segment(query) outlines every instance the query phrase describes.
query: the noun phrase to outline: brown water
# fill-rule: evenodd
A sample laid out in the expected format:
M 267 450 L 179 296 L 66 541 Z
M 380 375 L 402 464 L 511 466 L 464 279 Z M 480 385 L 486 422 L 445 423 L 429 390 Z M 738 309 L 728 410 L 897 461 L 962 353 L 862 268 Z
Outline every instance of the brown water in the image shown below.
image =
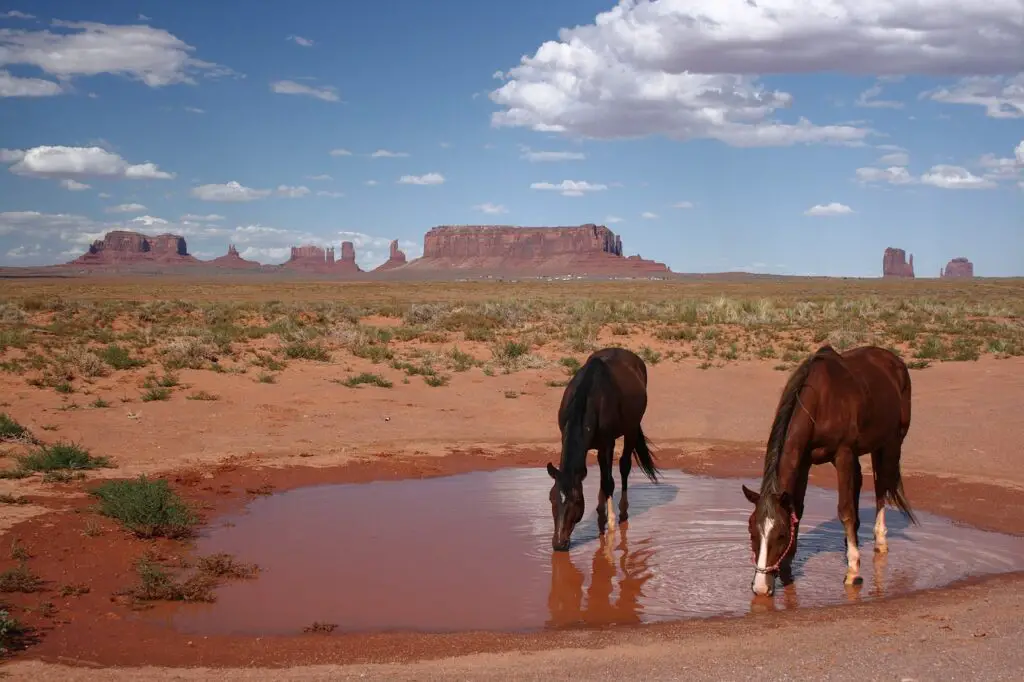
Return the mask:
M 777 589 L 775 600 L 754 599 L 749 586 L 753 576 L 746 523 L 750 508 L 739 487 L 742 481 L 698 477 L 668 470 L 658 486 L 635 474 L 630 481 L 630 521 L 606 543 L 597 537 L 595 512 L 598 471 L 594 466 L 586 480 L 588 512 L 574 532 L 569 553 L 551 551 L 550 479 L 543 467 L 463 474 L 441 478 L 307 487 L 254 500 L 243 512 L 220 518 L 198 541 L 200 553 L 228 552 L 263 569 L 257 579 L 227 583 L 218 590 L 216 603 L 184 607 L 173 615 L 173 626 L 183 631 L 206 634 L 282 634 L 298 632 L 315 621 L 338 624 L 337 631 L 445 631 L 478 630 L 521 631 L 563 626 L 623 624 L 718 615 L 741 615 L 754 609 L 810 607 L 899 594 L 941 585 L 969 576 L 1024 569 L 1024 539 L 957 526 L 945 518 L 919 512 L 920 527 L 909 527 L 900 513 L 887 510 L 890 554 L 881 558 L 873 553 L 873 496 L 865 491 L 861 501 L 862 587 L 844 588 L 845 554 L 835 492 L 809 486 L 792 585 Z

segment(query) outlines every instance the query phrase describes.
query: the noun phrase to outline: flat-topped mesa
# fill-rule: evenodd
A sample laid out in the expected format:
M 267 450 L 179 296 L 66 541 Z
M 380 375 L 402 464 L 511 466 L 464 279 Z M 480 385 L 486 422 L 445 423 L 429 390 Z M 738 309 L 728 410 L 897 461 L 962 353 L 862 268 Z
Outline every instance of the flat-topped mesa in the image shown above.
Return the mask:
M 355 250 L 352 242 L 342 242 L 341 249 L 341 259 L 336 261 L 334 247 L 322 247 L 314 245 L 303 245 L 291 248 L 291 257 L 280 267 L 284 269 L 323 273 L 345 274 L 362 272 L 355 260 Z
M 406 265 L 407 261 L 406 255 L 402 250 L 398 248 L 398 240 L 392 240 L 389 247 L 389 259 L 373 270 L 375 271 L 382 271 L 392 269 Z
M 903 249 L 891 247 L 887 247 L 884 253 L 883 260 L 883 277 L 891 277 L 914 278 L 913 256 L 911 253 L 908 263 L 906 253 Z
M 167 234 L 151 236 L 136 232 L 119 230 L 109 232 L 100 240 L 94 241 L 89 247 L 87 252 L 71 263 L 78 265 L 104 265 L 159 262 L 170 264 L 196 263 L 200 262 L 189 254 L 185 238 L 179 235 Z
M 206 262 L 210 266 L 235 269 L 259 269 L 263 267 L 259 262 L 247 260 L 241 257 L 236 248 L 233 244 L 229 244 L 228 250 L 226 254 Z
M 956 257 L 949 261 L 943 270 L 940 270 L 940 277 L 945 278 L 974 278 L 974 267 L 972 262 L 965 257 Z
M 575 226 L 547 227 L 522 227 L 503 225 L 450 225 L 431 228 L 424 237 L 424 256 L 407 264 L 408 269 L 451 269 L 487 271 L 496 273 L 569 274 L 621 274 L 625 275 L 670 273 L 666 265 L 636 257 L 624 258 L 621 239 L 605 226 L 586 224 Z

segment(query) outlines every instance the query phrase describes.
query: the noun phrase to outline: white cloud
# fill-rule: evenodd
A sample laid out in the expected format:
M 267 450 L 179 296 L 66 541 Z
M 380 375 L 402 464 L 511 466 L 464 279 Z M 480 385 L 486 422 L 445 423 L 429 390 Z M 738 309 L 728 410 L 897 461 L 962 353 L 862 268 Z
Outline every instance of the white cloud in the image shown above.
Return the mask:
M 473 209 L 487 214 L 500 214 L 507 213 L 508 209 L 503 205 L 486 202 L 474 206 Z
M 321 175 L 306 176 L 307 180 L 318 181 L 329 181 L 333 180 L 332 176 L 325 174 L 319 174 Z
M 400 184 L 427 185 L 439 185 L 445 183 L 445 178 L 441 173 L 431 172 L 423 175 L 402 175 L 397 182 Z
M 30 20 L 35 18 L 35 15 L 34 15 L 16 10 L 10 10 L 5 13 L 2 16 L 9 18 L 21 19 Z
M 43 97 L 59 95 L 63 92 L 62 86 L 58 83 L 44 79 L 15 77 L 8 71 L 0 68 L 0 97 Z
M 623 222 L 623 218 L 612 215 L 606 216 L 605 222 L 609 224 L 613 224 Z
M 321 87 L 305 85 L 291 80 L 279 80 L 271 83 L 270 87 L 272 91 L 279 94 L 298 95 L 303 95 L 313 97 L 324 101 L 335 102 L 341 101 L 335 87 L 331 86 L 321 86 Z
M 909 155 L 905 152 L 892 152 L 892 153 L 884 155 L 878 159 L 877 163 L 882 166 L 905 166 L 909 165 Z
M 191 106 L 187 106 L 183 108 L 186 112 L 198 114 L 203 114 L 207 112 L 204 109 L 196 107 Z
M 896 185 L 912 184 L 915 180 L 906 168 L 898 166 L 892 166 L 887 168 L 882 168 L 864 167 L 856 169 L 855 174 L 858 181 L 866 184 L 883 182 Z
M 66 179 L 97 177 L 147 180 L 154 179 L 173 179 L 176 174 L 160 170 L 154 163 L 130 164 L 119 155 L 96 146 L 86 147 L 75 147 L 42 145 L 25 150 L 0 149 L 0 162 L 14 162 L 9 171 L 21 175 L 45 178 Z
M 154 88 L 183 83 L 195 84 L 194 75 L 201 73 L 207 77 L 235 75 L 232 69 L 191 56 L 196 49 L 165 30 L 142 25 L 110 25 L 93 22 L 72 22 L 59 20 L 51 23 L 62 32 L 0 29 L 0 65 L 17 64 L 37 67 L 47 74 L 63 79 L 79 76 L 93 76 L 104 73 L 126 76 Z
M 863 184 L 884 183 L 896 185 L 925 185 L 945 189 L 989 189 L 998 186 L 993 179 L 975 175 L 965 168 L 953 165 L 939 164 L 932 167 L 919 177 L 915 177 L 904 167 L 875 168 L 867 167 L 855 169 L 856 179 Z
M 337 149 L 333 149 L 328 153 L 332 156 L 338 157 L 343 156 L 352 156 L 352 152 L 346 149 L 339 148 Z
M 882 91 L 883 87 L 881 83 L 877 83 L 860 94 L 855 102 L 855 106 L 870 108 L 882 108 L 901 109 L 905 106 L 901 101 L 883 100 L 878 98 Z
M 827 204 L 821 204 L 815 205 L 805 211 L 804 214 L 810 216 L 836 216 L 852 214 L 854 212 L 852 208 L 847 205 L 836 202 L 832 202 Z
M 1015 157 L 1018 164 L 1024 165 L 1024 140 L 1022 140 L 1015 149 Z
M 377 180 L 371 180 L 373 179 L 365 181 L 365 185 L 368 186 L 375 186 L 379 184 Z
M 138 203 L 125 203 L 103 209 L 108 213 L 139 213 L 146 210 L 146 206 Z
M 64 188 L 70 191 L 83 191 L 91 188 L 89 184 L 82 183 L 72 179 L 63 179 L 58 183 Z
M 192 196 L 205 201 L 228 202 L 246 202 L 264 198 L 271 194 L 271 190 L 259 189 L 253 189 L 242 185 L 236 181 L 230 181 L 224 184 L 207 184 L 195 187 L 189 191 Z
M 646 212 L 641 213 L 641 217 L 645 219 L 656 219 L 659 217 L 658 214 L 648 211 L 644 211 Z
M 962 167 L 951 165 L 936 165 L 921 176 L 920 181 L 923 184 L 945 189 L 987 189 L 995 187 L 996 183 L 990 179 L 977 176 Z
M 230 181 L 223 184 L 207 184 L 195 187 L 190 190 L 190 194 L 194 197 L 205 201 L 238 203 L 258 200 L 274 195 L 285 198 L 299 198 L 310 195 L 311 191 L 308 187 L 280 185 L 275 190 L 249 188 L 235 181 Z
M 279 185 L 276 190 L 276 195 L 287 198 L 300 198 L 308 195 L 312 192 L 308 187 L 302 186 L 293 186 Z
M 985 108 L 987 117 L 1004 119 L 1013 118 L 1024 118 L 1024 71 L 1013 76 L 974 76 L 961 79 L 951 87 L 938 88 L 921 94 L 939 102 L 955 104 L 980 106 Z M 1018 18 L 1017 40 L 1024 44 L 1024 37 L 1019 29 L 1020 22 Z M 1023 57 L 1019 55 L 1022 49 L 1018 44 L 1016 58 L 1019 66 Z
M 409 156 L 409 154 L 405 152 L 396 152 L 383 149 L 379 149 L 370 154 L 370 158 L 404 158 Z
M 305 38 L 301 36 L 293 35 L 289 35 L 285 40 L 290 40 L 303 47 L 313 47 L 316 43 L 311 39 Z
M 585 153 L 564 151 L 533 151 L 528 148 L 524 147 L 521 158 L 533 162 L 550 162 L 574 160 L 582 160 L 586 158 Z
M 761 146 L 806 143 L 857 143 L 870 131 L 851 125 L 816 125 L 806 120 L 788 124 L 774 119 L 775 111 L 793 104 L 789 93 L 764 89 L 754 74 L 837 72 L 873 74 L 998 74 L 1018 71 L 1024 58 L 1019 0 L 1001 0 L 984 4 L 954 0 L 931 0 L 923 12 L 920 0 L 822 0 L 800 3 L 789 0 L 627 0 L 598 15 L 593 23 L 559 31 L 558 41 L 548 41 L 499 78 L 504 82 L 489 97 L 503 108 L 492 116 L 492 124 L 599 138 L 618 138 L 659 134 L 678 139 L 711 138 L 736 146 Z
M 690 209 L 694 207 L 693 203 L 689 201 L 680 201 L 673 204 L 673 208 L 682 209 Z
M 217 214 L 210 214 L 204 215 L 187 213 L 189 214 L 182 215 L 180 219 L 183 222 L 216 222 L 225 220 L 224 216 Z
M 549 191 L 559 191 L 563 196 L 574 197 L 582 196 L 586 193 L 607 190 L 607 185 L 603 184 L 594 184 L 584 181 L 563 180 L 560 184 L 554 184 L 546 182 L 537 182 L 530 185 L 530 189 Z
M 344 193 L 335 191 L 320 190 L 316 192 L 316 196 L 332 198 L 339 198 L 344 196 Z
M 139 229 L 147 227 L 170 225 L 169 221 L 161 218 L 148 215 L 144 215 L 133 218 L 129 221 L 131 225 L 133 225 L 135 229 Z

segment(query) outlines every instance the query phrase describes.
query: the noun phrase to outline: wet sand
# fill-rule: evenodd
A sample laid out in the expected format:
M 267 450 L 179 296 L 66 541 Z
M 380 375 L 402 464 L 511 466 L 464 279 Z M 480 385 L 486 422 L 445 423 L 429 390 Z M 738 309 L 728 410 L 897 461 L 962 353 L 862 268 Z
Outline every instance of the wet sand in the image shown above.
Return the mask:
M 185 672 L 136 668 L 93 670 L 79 666 L 94 664 L 243 667 L 333 664 L 330 668 L 263 671 L 188 671 L 188 679 L 348 679 L 429 679 L 454 674 L 461 679 L 539 679 L 558 669 L 588 679 L 616 673 L 660 679 L 746 679 L 750 676 L 827 679 L 1016 679 L 1022 667 L 1021 577 L 1009 576 L 873 603 L 773 612 L 732 619 L 537 634 L 357 635 L 187 639 L 152 630 L 108 597 L 130 578 L 130 561 L 143 547 L 112 528 L 98 538 L 81 535 L 87 515 L 52 511 L 22 521 L 36 506 L 86 506 L 86 499 L 53 496 L 69 486 L 0 480 L 4 491 L 38 492 L 37 505 L 0 508 L 6 541 L 18 536 L 33 550 L 32 568 L 54 583 L 86 578 L 94 581 L 90 596 L 54 600 L 59 615 L 41 643 L 1 668 L 15 679 L 170 679 Z M 58 421 L 61 435 L 116 458 L 122 467 L 103 476 L 177 470 L 176 484 L 213 514 L 238 509 L 263 484 L 282 490 L 315 483 L 426 476 L 519 464 L 537 466 L 556 456 L 554 416 L 560 392 L 545 385 L 556 373 L 528 372 L 503 377 L 459 376 L 444 390 L 412 385 L 389 392 L 344 392 L 325 382 L 322 369 L 297 366 L 284 372 L 278 385 L 266 387 L 232 377 L 182 375 L 197 388 L 214 388 L 225 398 L 212 406 L 177 402 L 144 406 L 140 419 L 128 419 L 115 408 L 102 418 L 82 410 L 59 412 L 60 399 L 5 379 L 13 416 L 33 427 Z M 1024 362 L 985 360 L 975 363 L 945 364 L 914 373 L 914 418 L 904 452 L 907 491 L 914 506 L 989 530 L 1023 534 L 1024 468 L 1018 465 L 1024 426 L 1015 415 L 1024 396 Z M 760 449 L 784 375 L 758 363 L 716 370 L 660 365 L 651 369 L 651 404 L 644 426 L 660 449 L 662 466 L 705 474 L 750 477 L 760 469 Z M 820 467 L 811 480 L 834 489 L 833 469 Z M 507 389 L 520 392 L 517 401 L 503 398 Z M 368 669 L 364 663 L 401 662 Z M 806 653 L 790 658 L 794 645 Z

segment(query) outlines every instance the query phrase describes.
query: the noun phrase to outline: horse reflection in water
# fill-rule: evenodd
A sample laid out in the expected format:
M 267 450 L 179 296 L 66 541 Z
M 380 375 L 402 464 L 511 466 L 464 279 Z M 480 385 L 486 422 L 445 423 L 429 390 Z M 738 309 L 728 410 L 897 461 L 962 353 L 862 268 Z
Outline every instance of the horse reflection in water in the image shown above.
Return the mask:
M 652 576 L 649 563 L 654 551 L 649 538 L 640 541 L 631 549 L 628 544 L 628 525 L 622 524 L 618 545 L 613 548 L 611 539 L 603 535 L 592 557 L 590 583 L 586 590 L 586 599 L 584 604 L 584 591 L 585 575 L 573 562 L 568 552 L 553 552 L 551 556 L 551 584 L 548 603 L 550 616 L 545 625 L 553 628 L 583 625 L 636 624 L 641 622 L 643 586 Z M 618 598 L 611 602 L 617 577 L 619 591 Z M 621 552 L 616 563 L 615 552 Z

